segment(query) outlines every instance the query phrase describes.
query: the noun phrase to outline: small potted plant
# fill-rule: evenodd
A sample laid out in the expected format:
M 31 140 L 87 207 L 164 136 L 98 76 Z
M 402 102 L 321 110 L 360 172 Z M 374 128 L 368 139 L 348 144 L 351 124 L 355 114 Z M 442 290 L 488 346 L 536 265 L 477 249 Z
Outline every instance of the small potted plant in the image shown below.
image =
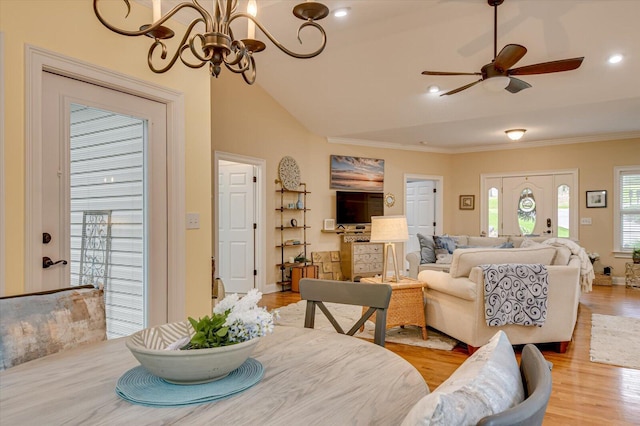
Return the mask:
M 635 246 L 632 253 L 632 259 L 634 264 L 640 264 L 640 244 L 639 244 Z
M 152 374 L 172 383 L 183 384 L 203 383 L 224 378 L 232 371 L 241 366 L 249 357 L 261 337 L 274 331 L 274 315 L 262 307 L 256 305 L 263 295 L 254 288 L 241 298 L 236 294 L 228 295 L 216 305 L 211 316 L 196 319 L 189 317 L 188 321 L 176 322 L 148 328 L 135 333 L 127 338 L 126 345 L 138 361 Z

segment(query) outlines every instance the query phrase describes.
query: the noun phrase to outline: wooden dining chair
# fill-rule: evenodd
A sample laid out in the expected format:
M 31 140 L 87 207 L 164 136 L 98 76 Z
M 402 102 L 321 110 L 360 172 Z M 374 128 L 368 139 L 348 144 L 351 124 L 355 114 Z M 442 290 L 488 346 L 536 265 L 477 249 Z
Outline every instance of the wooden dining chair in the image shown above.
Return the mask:
M 375 312 L 376 316 L 374 338 L 375 343 L 384 347 L 385 343 L 386 318 L 392 290 L 388 284 L 371 284 L 304 278 L 300 280 L 300 298 L 307 301 L 304 327 L 309 328 L 314 328 L 315 314 L 315 309 L 317 305 L 333 326 L 337 332 L 353 336 Z M 352 327 L 346 333 L 324 303 L 335 303 L 362 306 L 369 308 Z
M 535 345 L 528 344 L 523 347 L 521 359 L 520 367 L 525 393 L 525 399 L 517 405 L 505 411 L 481 419 L 477 424 L 479 426 L 508 426 L 513 425 L 536 426 L 542 425 L 543 420 L 551 393 L 552 387 L 552 380 L 549 363 L 545 359 L 543 355 Z

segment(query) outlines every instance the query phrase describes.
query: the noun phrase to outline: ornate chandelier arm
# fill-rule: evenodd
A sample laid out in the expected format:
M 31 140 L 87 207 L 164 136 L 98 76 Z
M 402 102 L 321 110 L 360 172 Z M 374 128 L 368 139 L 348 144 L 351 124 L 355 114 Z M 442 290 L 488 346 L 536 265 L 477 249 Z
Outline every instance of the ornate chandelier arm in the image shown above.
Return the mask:
M 199 35 L 193 36 L 188 44 L 187 40 L 192 30 L 197 24 L 203 22 L 203 20 L 199 18 L 193 20 L 184 34 L 180 44 L 180 48 L 175 53 L 167 65 L 162 68 L 157 68 L 153 65 L 152 60 L 153 53 L 158 46 L 162 47 L 161 59 L 165 59 L 167 55 L 166 52 L 166 45 L 161 41 L 157 39 L 155 41 L 149 49 L 148 58 L 148 65 L 151 70 L 156 73 L 163 73 L 170 69 L 175 63 L 179 57 L 184 64 L 192 68 L 200 68 L 210 59 L 206 58 L 202 58 L 198 55 L 195 55 L 197 59 L 202 62 L 199 64 L 191 64 L 185 61 L 185 60 L 182 56 L 182 52 L 189 47 L 190 43 L 192 43 L 194 37 Z
M 212 20 L 210 16 L 202 6 L 201 6 L 194 0 L 193 4 L 191 3 L 184 2 L 177 5 L 168 12 L 160 19 L 147 27 L 147 26 L 137 31 L 130 31 L 119 28 L 107 22 L 104 17 L 100 14 L 97 4 L 100 0 L 93 0 L 93 6 L 94 12 L 101 23 L 106 27 L 116 33 L 127 36 L 137 36 L 149 34 L 161 27 L 163 23 L 164 23 L 172 17 L 180 10 L 184 8 L 191 8 L 197 11 L 202 17 L 197 19 L 200 23 L 204 21 L 208 32 L 213 27 Z M 127 7 L 127 14 L 125 15 L 125 19 L 130 15 L 131 7 L 129 0 L 123 0 Z
M 240 64 L 237 69 L 233 67 L 229 64 L 225 62 L 226 68 L 235 73 L 240 73 L 247 84 L 251 85 L 255 82 L 256 78 L 256 67 L 254 58 L 251 54 L 247 54 L 240 58 L 244 60 L 244 64 Z
M 238 12 L 231 17 L 229 21 L 230 22 L 241 17 L 246 18 L 254 22 L 273 44 L 282 51 L 290 56 L 301 59 L 312 58 L 319 55 L 324 49 L 326 45 L 326 33 L 322 26 L 312 20 L 309 20 L 300 25 L 297 32 L 297 38 L 302 45 L 302 41 L 300 37 L 300 31 L 307 26 L 311 26 L 317 29 L 322 34 L 322 42 L 320 47 L 315 51 L 305 54 L 297 53 L 288 49 L 277 40 L 264 26 L 251 15 L 243 12 Z

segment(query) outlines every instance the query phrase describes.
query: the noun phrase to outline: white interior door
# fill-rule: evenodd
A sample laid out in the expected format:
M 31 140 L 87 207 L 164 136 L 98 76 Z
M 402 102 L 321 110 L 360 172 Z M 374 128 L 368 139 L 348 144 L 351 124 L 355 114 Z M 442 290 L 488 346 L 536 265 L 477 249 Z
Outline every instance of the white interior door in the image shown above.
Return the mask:
M 255 277 L 254 272 L 255 268 L 255 184 L 254 180 L 255 172 L 253 165 L 221 160 L 218 167 L 218 226 L 218 257 L 215 262 L 218 269 L 218 276 L 223 280 L 226 292 L 246 293 L 255 286 Z
M 502 209 L 503 230 L 502 235 L 554 235 L 556 215 L 553 214 L 555 207 L 553 175 L 537 175 L 525 177 L 505 177 L 502 181 L 503 186 Z
M 406 187 L 406 215 L 409 235 L 409 239 L 405 246 L 405 255 L 411 252 L 420 250 L 417 234 L 419 233 L 426 236 L 435 235 L 436 211 L 436 194 L 434 190 L 436 187 L 436 182 L 432 180 L 421 180 L 417 181 L 407 182 Z M 405 261 L 406 268 L 409 264 Z
M 50 289 L 88 283 L 104 285 L 107 310 L 107 330 L 109 337 L 127 335 L 146 326 L 164 323 L 167 319 L 167 189 L 166 106 L 160 103 L 49 73 L 44 71 L 42 109 L 43 123 L 42 172 L 40 210 L 41 231 L 31 243 L 36 259 L 29 259 L 35 281 L 30 289 Z M 54 264 L 45 268 L 44 257 L 49 257 Z M 50 241 L 45 243 L 44 233 L 50 234 Z

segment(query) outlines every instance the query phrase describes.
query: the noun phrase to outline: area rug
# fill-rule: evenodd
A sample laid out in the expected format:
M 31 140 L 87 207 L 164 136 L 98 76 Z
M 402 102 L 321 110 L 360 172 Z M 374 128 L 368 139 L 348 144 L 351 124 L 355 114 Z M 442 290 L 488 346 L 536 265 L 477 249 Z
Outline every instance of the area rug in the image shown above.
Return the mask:
M 640 369 L 640 325 L 640 319 L 634 318 L 596 314 L 592 314 L 592 323 L 590 353 L 590 358 L 592 362 L 602 363 L 636 369 Z
M 428 329 L 428 340 L 423 340 L 421 336 L 421 329 L 416 326 L 405 326 L 404 328 L 396 327 L 386 331 L 385 342 L 390 342 L 441 350 L 451 350 L 459 343 L 455 340 L 432 329 Z M 277 309 L 279 317 L 276 322 L 277 325 L 303 327 L 306 307 L 306 301 L 303 300 Z M 348 331 L 361 315 L 362 308 L 357 306 L 327 303 L 327 307 L 345 331 Z M 317 307 L 314 328 L 318 329 L 334 331 L 333 327 L 323 313 Z M 373 340 L 375 326 L 372 322 L 366 321 L 364 332 L 356 332 L 355 336 Z

